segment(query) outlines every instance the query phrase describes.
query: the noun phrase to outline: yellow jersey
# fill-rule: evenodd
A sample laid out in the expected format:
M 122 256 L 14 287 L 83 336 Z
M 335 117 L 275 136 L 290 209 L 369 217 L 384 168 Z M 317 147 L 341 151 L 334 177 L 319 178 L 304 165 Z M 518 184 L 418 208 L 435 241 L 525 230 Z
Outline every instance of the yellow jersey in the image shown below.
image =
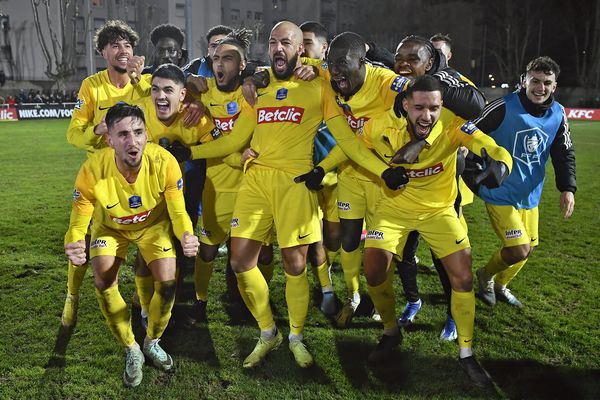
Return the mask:
M 176 237 L 181 240 L 184 231 L 193 232 L 191 221 L 185 209 L 183 193 L 183 182 L 178 163 L 168 151 L 155 144 L 148 143 L 142 156 L 141 168 L 134 183 L 129 183 L 118 170 L 115 160 L 115 154 L 113 148 L 105 148 L 91 155 L 83 164 L 77 177 L 73 194 L 73 202 L 69 229 L 65 237 L 65 243 L 73 242 L 84 239 L 90 219 L 94 215 L 93 224 L 99 224 L 115 230 L 142 230 L 160 220 L 170 218 Z
M 384 68 L 376 67 L 366 64 L 365 81 L 357 93 L 348 98 L 336 93 L 336 102 L 343 111 L 349 125 L 359 138 L 368 148 L 372 148 L 369 138 L 364 134 L 363 129 L 366 123 L 372 118 L 392 108 L 398 93 L 404 91 L 410 81 L 406 78 L 398 75 L 392 71 Z M 349 160 L 341 164 L 338 170 L 338 174 L 344 173 L 357 179 L 371 181 L 378 181 L 376 177 L 354 162 Z M 344 159 L 339 150 L 334 148 L 329 158 L 335 164 Z M 333 167 L 328 160 L 320 164 L 327 171 Z
M 201 100 L 204 105 L 209 111 L 216 128 L 214 139 L 218 139 L 228 135 L 232 132 L 235 123 L 239 116 L 245 101 L 242 92 L 241 86 L 236 90 L 232 92 L 225 92 L 218 89 L 214 78 L 207 78 L 208 91 L 201 96 Z M 216 192 L 237 192 L 239 188 L 243 174 L 242 168 L 239 164 L 239 157 L 236 165 L 231 165 L 224 162 L 222 157 L 216 157 L 207 159 L 207 177 L 211 182 Z
M 299 80 L 294 76 L 287 80 L 278 80 L 270 70 L 270 85 L 263 89 L 259 89 L 257 103 L 253 109 L 244 101 L 241 113 L 231 135 L 214 142 L 192 148 L 193 158 L 207 158 L 229 154 L 243 147 L 251 136 L 250 146 L 260 155 L 252 163 L 299 175 L 310 171 L 313 167 L 312 159 L 314 144 L 314 137 L 321 122 L 325 121 L 339 146 L 351 157 L 357 160 L 374 174 L 380 176 L 387 166 L 364 146 L 358 140 L 346 123 L 340 107 L 336 104 L 334 94 L 329 82 L 320 77 L 310 81 Z
M 462 145 L 478 155 L 484 147 L 493 159 L 504 162 L 510 170 L 512 166 L 512 156 L 502 147 L 497 145 L 494 140 L 477 129 L 474 124 L 459 117 L 447 109 L 443 108 L 439 119 L 430 133 L 427 144 L 420 153 L 417 162 L 412 164 L 402 164 L 410 180 L 403 189 L 393 192 L 384 187 L 384 197 L 392 200 L 394 205 L 405 212 L 429 212 L 453 206 L 457 195 L 456 166 L 457 148 Z M 390 160 L 399 149 L 411 140 L 406 119 L 397 117 L 390 111 L 368 121 L 365 125 L 365 132 L 372 144 L 375 151 L 385 160 Z
M 67 132 L 67 141 L 76 147 L 83 149 L 91 153 L 106 146 L 103 136 L 94 134 L 94 129 L 103 119 L 109 108 L 121 101 L 132 104 L 149 93 L 151 74 L 144 74 L 138 84 L 134 85 L 129 82 L 122 88 L 118 88 L 111 83 L 107 70 L 103 70 L 84 79 L 81 85 Z

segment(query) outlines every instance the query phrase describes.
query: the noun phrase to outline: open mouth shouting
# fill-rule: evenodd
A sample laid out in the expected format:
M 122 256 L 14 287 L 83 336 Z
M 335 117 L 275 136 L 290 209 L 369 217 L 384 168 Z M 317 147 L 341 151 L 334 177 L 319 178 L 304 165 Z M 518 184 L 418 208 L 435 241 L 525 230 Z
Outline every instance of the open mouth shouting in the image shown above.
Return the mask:
M 332 76 L 330 80 L 334 81 L 340 92 L 344 93 L 349 91 L 350 89 L 350 83 L 347 78 L 341 75 L 337 75 L 339 76 Z
M 226 77 L 224 72 L 220 70 L 217 70 L 215 73 L 215 77 L 218 85 L 222 86 L 226 84 Z
M 273 65 L 272 67 L 279 73 L 284 73 L 287 69 L 287 58 L 285 54 L 286 53 L 279 53 L 273 56 Z
M 413 128 L 415 136 L 419 138 L 423 139 L 427 137 L 431 131 L 433 125 L 432 121 L 427 121 L 420 119 L 418 119 L 414 125 Z
M 170 104 L 167 100 L 161 99 L 155 102 L 156 109 L 158 114 L 168 114 L 170 110 Z

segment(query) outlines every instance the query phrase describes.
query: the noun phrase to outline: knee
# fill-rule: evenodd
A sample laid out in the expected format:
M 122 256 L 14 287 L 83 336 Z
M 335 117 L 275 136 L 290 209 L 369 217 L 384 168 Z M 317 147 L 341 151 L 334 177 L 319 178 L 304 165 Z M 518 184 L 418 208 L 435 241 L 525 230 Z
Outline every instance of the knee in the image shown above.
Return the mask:
M 504 248 L 505 253 L 502 255 L 506 255 L 506 259 L 504 260 L 507 264 L 511 265 L 526 259 L 529 255 L 532 249 L 529 244 L 524 244 L 524 245 L 509 247 Z
M 116 282 L 103 276 L 99 276 L 95 274 L 94 279 L 95 286 L 98 290 L 103 291 L 109 288 L 115 284 L 116 284 Z
M 380 254 L 376 250 L 369 248 L 365 249 L 364 264 L 364 274 L 366 279 L 369 286 L 378 286 L 385 282 L 387 275 L 386 273 L 389 262 L 384 255 Z
M 272 263 L 273 261 L 273 247 L 271 246 L 263 246 L 259 254 L 258 262 L 262 265 L 268 265 Z
M 218 252 L 218 246 L 206 245 L 205 245 L 201 243 L 200 246 L 199 257 L 205 262 L 211 262 L 215 259 Z
M 176 281 L 174 280 L 171 280 L 167 281 L 159 282 L 159 288 L 158 290 L 160 295 L 164 300 L 167 304 L 168 303 L 174 300 L 175 296 L 176 288 Z
M 349 252 L 356 250 L 359 247 L 362 229 L 348 229 L 343 232 L 342 237 L 342 242 L 341 244 L 344 251 Z

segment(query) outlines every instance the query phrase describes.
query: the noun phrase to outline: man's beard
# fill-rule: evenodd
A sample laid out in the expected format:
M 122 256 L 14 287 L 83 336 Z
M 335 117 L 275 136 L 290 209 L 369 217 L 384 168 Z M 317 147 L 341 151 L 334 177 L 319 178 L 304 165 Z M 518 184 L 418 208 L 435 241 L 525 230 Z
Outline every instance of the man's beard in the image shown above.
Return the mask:
M 127 70 L 126 69 L 119 66 L 114 66 L 114 70 L 118 72 L 119 73 L 123 74 L 127 73 Z
M 282 73 L 277 72 L 275 68 L 272 68 L 272 71 L 275 77 L 280 80 L 286 80 L 290 78 L 293 74 L 297 64 L 298 58 L 299 56 L 296 54 L 289 62 L 285 71 Z
M 218 89 L 223 92 L 232 92 L 237 89 L 240 78 L 239 75 L 234 78 L 224 85 L 219 85 L 218 83 L 216 84 Z

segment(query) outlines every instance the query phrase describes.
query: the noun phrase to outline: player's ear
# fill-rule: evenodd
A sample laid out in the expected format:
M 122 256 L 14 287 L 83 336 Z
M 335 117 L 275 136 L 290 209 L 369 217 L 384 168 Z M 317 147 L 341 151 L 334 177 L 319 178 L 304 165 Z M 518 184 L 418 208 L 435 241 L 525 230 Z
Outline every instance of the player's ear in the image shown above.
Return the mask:
M 406 97 L 405 96 L 402 100 L 402 106 L 406 113 L 407 111 L 408 113 L 408 101 Z
M 428 62 L 425 69 L 426 69 L 427 72 L 432 68 L 434 60 L 434 58 L 430 58 L 428 61 Z
M 244 69 L 245 71 L 245 69 L 247 65 L 247 61 L 244 59 L 243 58 L 240 62 L 240 64 L 239 68 L 240 74 Z
M 185 98 L 187 91 L 188 90 L 184 87 L 183 87 L 180 92 L 179 101 L 182 102 Z

